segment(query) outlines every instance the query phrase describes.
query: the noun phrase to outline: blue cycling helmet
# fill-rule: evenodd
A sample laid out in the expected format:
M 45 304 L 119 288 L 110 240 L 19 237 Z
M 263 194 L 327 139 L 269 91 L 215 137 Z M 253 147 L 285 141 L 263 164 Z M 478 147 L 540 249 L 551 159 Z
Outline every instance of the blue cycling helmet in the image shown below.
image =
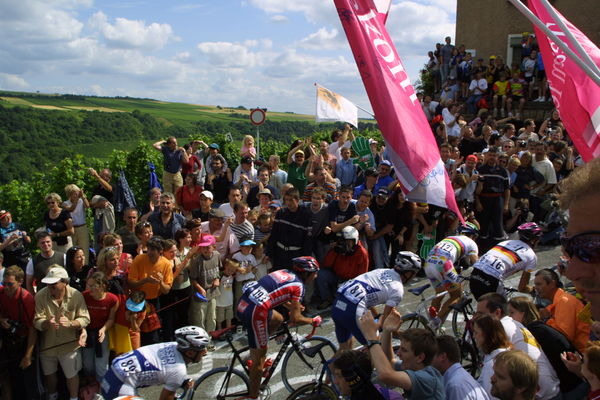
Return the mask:
M 476 236 L 479 235 L 479 231 L 478 227 L 474 224 L 470 222 L 466 222 L 466 224 L 462 225 L 461 225 L 457 228 L 457 232 L 460 234 L 465 235 L 472 235 Z

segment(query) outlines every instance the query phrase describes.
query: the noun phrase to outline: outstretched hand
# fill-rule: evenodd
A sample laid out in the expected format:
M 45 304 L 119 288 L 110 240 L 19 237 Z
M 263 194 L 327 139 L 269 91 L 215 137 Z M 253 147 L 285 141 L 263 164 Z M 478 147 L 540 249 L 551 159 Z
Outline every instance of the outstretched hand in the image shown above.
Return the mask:
M 393 332 L 398 331 L 402 322 L 402 319 L 400 313 L 395 309 L 393 309 L 390 313 L 385 320 L 383 324 L 383 329 L 384 331 Z

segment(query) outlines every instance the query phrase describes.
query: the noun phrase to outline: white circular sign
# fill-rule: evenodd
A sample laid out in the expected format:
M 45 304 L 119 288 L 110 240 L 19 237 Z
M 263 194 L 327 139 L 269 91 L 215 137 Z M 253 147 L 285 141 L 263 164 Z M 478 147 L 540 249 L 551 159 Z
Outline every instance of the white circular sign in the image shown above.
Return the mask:
M 264 110 L 259 108 L 255 108 L 250 111 L 250 120 L 252 124 L 258 126 L 258 125 L 262 125 L 265 121 L 266 117 L 266 114 Z

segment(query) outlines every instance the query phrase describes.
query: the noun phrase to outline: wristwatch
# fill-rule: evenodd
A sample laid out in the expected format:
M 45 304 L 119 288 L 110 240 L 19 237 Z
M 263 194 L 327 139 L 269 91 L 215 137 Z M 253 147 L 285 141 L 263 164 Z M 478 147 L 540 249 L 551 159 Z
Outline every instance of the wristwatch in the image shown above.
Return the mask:
M 367 346 L 369 350 L 373 345 L 381 345 L 381 342 L 378 340 L 367 340 Z

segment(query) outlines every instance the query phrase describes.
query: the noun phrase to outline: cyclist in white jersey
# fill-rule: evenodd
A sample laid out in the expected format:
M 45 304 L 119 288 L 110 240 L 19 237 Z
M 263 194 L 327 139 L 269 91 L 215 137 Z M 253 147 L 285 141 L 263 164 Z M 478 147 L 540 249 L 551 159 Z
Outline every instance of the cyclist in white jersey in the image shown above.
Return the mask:
M 175 331 L 176 342 L 168 342 L 149 345 L 121 355 L 114 359 L 109 370 L 104 376 L 101 387 L 104 400 L 110 400 L 122 395 L 137 395 L 137 388 L 164 384 L 159 400 L 173 400 L 176 390 L 180 388 L 188 381 L 187 370 L 187 364 L 199 362 L 206 353 L 206 347 L 210 341 L 210 337 L 204 329 L 194 326 L 186 326 Z
M 476 300 L 485 293 L 495 292 L 504 295 L 504 288 L 503 281 L 508 277 L 522 270 L 518 290 L 524 292 L 531 292 L 531 288 L 528 286 L 531 273 L 537 266 L 537 257 L 534 250 L 542 234 L 542 228 L 534 222 L 521 224 L 518 228 L 519 240 L 509 240 L 500 242 L 486 253 L 474 264 L 470 279 L 470 289 Z
M 335 331 L 340 351 L 352 349 L 352 338 L 354 337 L 363 345 L 368 344 L 357 324 L 358 319 L 368 310 L 375 316 L 377 312 L 374 307 L 381 304 L 385 304 L 384 310 L 379 321 L 381 325 L 390 312 L 401 302 L 404 292 L 403 285 L 412 279 L 421 268 L 420 258 L 414 253 L 407 251 L 400 251 L 397 255 L 393 268 L 382 268 L 364 273 L 346 282 L 338 289 L 332 310 L 332 318 L 335 324 Z
M 478 260 L 478 247 L 474 240 L 478 236 L 479 230 L 475 224 L 468 222 L 464 225 L 461 225 L 457 230 L 460 235 L 447 237 L 435 245 L 430 252 L 427 257 L 424 268 L 425 273 L 437 293 L 441 293 L 447 290 L 450 297 L 442 304 L 445 295 L 440 295 L 432 300 L 431 306 L 438 310 L 437 318 L 433 320 L 433 324 L 437 326 L 443 322 L 447 316 L 450 310 L 450 306 L 454 304 L 460 300 L 462 293 L 462 288 L 461 279 L 456 269 L 459 264 L 469 266 Z

